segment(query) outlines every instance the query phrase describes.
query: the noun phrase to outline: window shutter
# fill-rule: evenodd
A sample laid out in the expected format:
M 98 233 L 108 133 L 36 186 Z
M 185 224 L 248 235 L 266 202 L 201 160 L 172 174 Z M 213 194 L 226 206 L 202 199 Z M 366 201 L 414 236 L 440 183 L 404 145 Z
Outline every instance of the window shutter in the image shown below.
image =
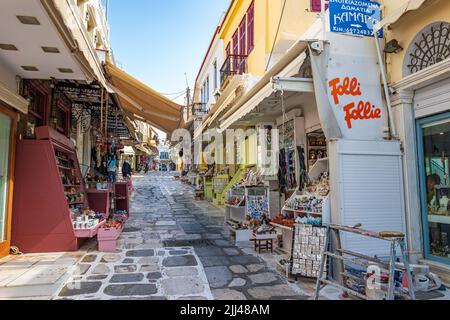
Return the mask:
M 247 12 L 247 56 L 253 50 L 254 46 L 254 2 L 252 2 Z
M 239 38 L 240 46 L 240 50 L 239 54 L 244 56 L 247 53 L 246 48 L 247 41 L 246 40 L 246 18 L 244 17 L 239 26 L 239 33 L 240 40 Z
M 321 12 L 321 0 L 311 0 L 311 11 L 314 12 Z M 328 5 L 326 2 L 326 9 L 328 9 Z

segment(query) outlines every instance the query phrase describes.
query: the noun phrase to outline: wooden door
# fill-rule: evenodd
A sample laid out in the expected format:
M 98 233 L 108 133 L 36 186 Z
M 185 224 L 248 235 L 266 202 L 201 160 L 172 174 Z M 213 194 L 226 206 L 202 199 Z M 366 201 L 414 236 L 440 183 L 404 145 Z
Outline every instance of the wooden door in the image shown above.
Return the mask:
M 9 254 L 9 252 L 11 241 L 11 217 L 12 207 L 14 159 L 15 149 L 16 123 L 16 113 L 0 103 L 0 258 Z

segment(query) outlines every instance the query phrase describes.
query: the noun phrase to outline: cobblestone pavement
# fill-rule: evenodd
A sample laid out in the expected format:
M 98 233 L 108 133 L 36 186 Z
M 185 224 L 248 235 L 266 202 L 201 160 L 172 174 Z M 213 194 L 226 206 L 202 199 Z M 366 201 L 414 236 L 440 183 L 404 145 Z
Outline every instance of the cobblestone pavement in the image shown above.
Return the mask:
M 86 254 L 76 266 L 76 274 L 67 281 L 54 299 L 91 299 L 204 300 L 208 299 L 227 300 L 286 299 L 308 299 L 302 291 L 282 278 L 260 258 L 235 245 L 224 226 L 223 210 L 205 202 L 194 201 L 193 188 L 181 185 L 169 174 L 153 173 L 143 177 L 135 177 L 134 182 L 135 190 L 132 201 L 131 217 L 118 243 L 118 253 L 109 254 L 96 252 L 96 241 L 89 242 Z

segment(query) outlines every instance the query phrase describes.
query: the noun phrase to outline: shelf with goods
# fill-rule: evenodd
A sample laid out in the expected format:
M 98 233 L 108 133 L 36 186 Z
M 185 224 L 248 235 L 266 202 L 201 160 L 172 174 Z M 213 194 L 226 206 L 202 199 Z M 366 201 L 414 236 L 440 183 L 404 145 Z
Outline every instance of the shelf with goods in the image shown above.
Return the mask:
M 271 221 L 272 225 L 280 232 L 282 245 L 280 249 L 290 254 L 292 253 L 295 228 L 294 227 L 296 224 L 301 225 L 312 225 L 319 226 L 330 221 L 331 212 L 329 194 L 328 167 L 323 167 L 323 171 L 313 180 L 310 180 L 309 184 L 305 187 L 303 191 L 296 191 L 286 202 L 280 214 Z
M 122 212 L 126 214 L 130 214 L 130 186 L 129 182 L 124 181 L 126 182 L 116 182 L 114 185 L 114 208 L 116 212 Z
M 255 229 L 261 226 L 262 222 L 266 220 L 269 214 L 270 201 L 269 198 L 269 188 L 265 186 L 236 186 L 228 191 L 225 219 L 232 232 L 236 233 L 236 241 L 250 241 Z
M 323 159 L 328 159 L 328 147 L 326 138 L 322 130 L 318 130 L 307 134 L 308 148 L 307 156 L 308 158 L 308 171 L 311 171 L 315 165 L 319 162 L 325 160 Z
M 15 169 L 16 178 L 14 200 L 14 209 L 12 229 L 12 241 L 22 252 L 29 253 L 58 252 L 76 251 L 86 238 L 94 237 L 106 216 L 105 212 L 95 212 L 89 209 L 89 202 L 73 142 L 49 127 L 40 127 L 35 130 L 37 140 L 22 140 L 18 142 Z

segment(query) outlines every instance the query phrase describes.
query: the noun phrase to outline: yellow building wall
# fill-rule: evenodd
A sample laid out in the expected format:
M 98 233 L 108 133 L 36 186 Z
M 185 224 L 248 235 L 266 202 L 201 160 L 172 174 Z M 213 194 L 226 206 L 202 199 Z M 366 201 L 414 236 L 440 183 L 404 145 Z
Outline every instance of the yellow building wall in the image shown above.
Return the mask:
M 226 48 L 229 43 L 232 51 L 232 38 L 239 26 L 252 2 L 254 1 L 255 10 L 254 35 L 254 47 L 247 60 L 248 73 L 259 76 L 263 75 L 266 70 L 267 61 L 273 46 L 278 27 L 283 6 L 284 0 L 236 0 L 220 30 L 220 37 L 223 41 L 224 45 L 224 56 L 226 56 Z M 280 25 L 280 30 L 275 45 L 282 40 L 296 40 L 307 30 L 318 17 L 317 13 L 310 12 L 310 0 L 287 0 L 285 10 L 282 21 Z
M 450 22 L 450 1 L 446 0 L 432 0 L 427 2 L 419 9 L 406 14 L 396 23 L 392 25 L 390 29 L 385 32 L 386 42 L 396 38 L 404 50 L 396 54 L 388 54 L 386 59 L 389 82 L 394 83 L 400 80 L 404 77 L 403 72 L 403 67 L 407 52 L 410 45 L 418 33 L 427 26 L 435 22 L 442 21 Z M 392 13 L 402 4 L 406 3 L 408 0 L 398 0 L 394 1 L 390 0 L 384 0 L 381 2 L 385 5 L 383 15 L 386 16 Z

